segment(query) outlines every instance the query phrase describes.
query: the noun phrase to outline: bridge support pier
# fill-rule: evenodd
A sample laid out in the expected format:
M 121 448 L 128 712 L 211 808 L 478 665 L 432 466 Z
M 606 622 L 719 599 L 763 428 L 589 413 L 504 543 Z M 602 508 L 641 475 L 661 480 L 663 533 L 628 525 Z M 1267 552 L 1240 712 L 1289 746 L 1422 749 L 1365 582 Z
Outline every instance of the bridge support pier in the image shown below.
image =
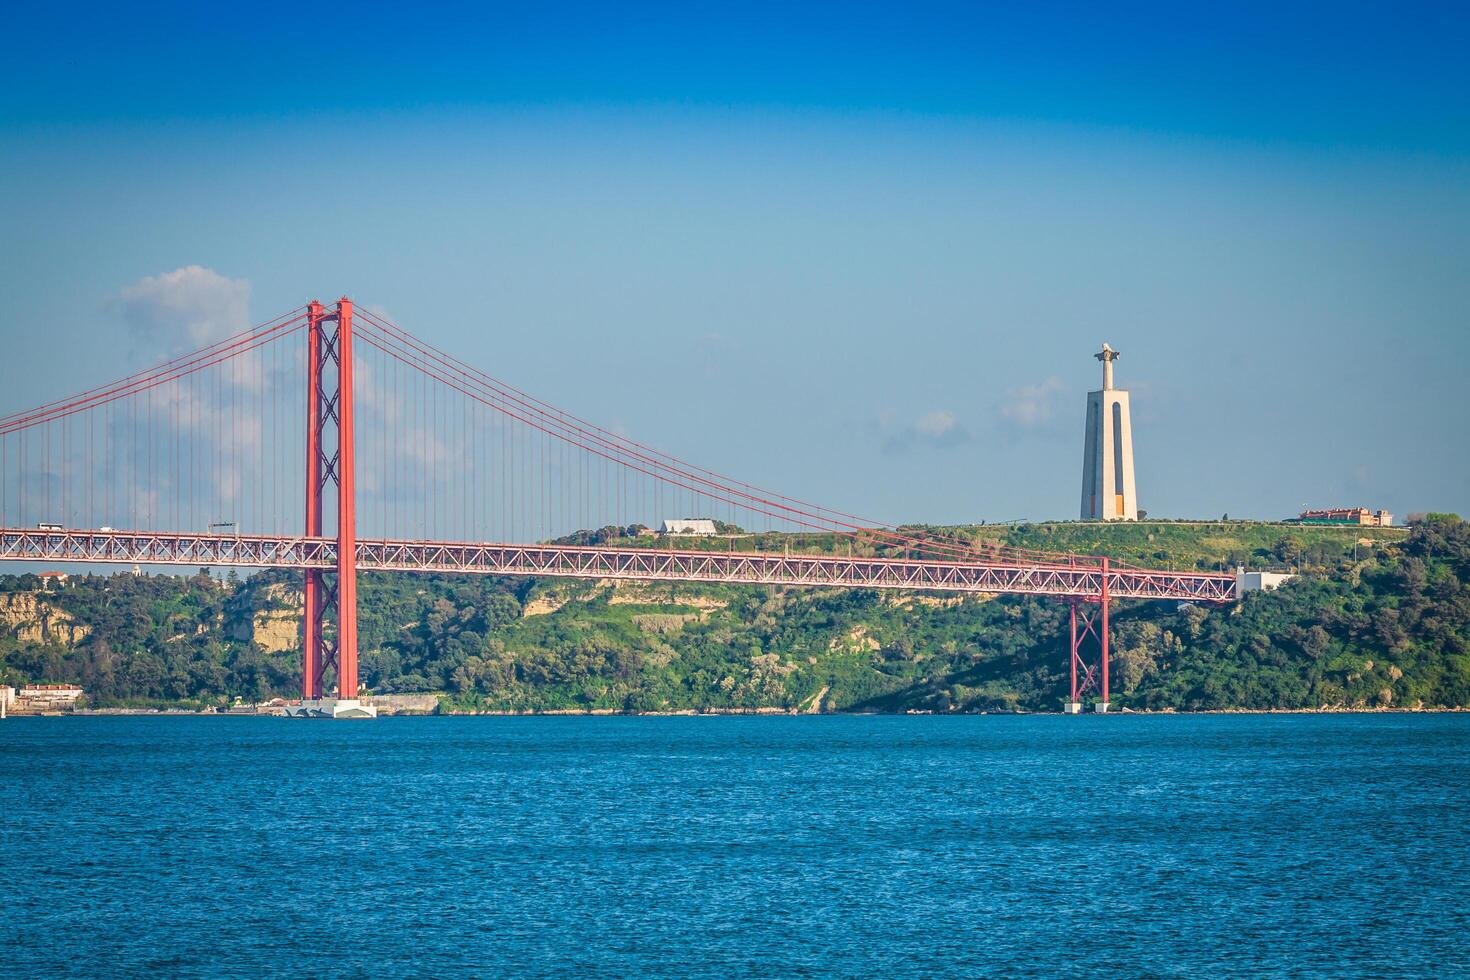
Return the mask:
M 1095 691 L 1099 698 L 1094 704 L 1094 712 L 1105 713 L 1110 709 L 1109 686 L 1109 613 L 1110 609 L 1108 559 L 1102 558 L 1100 594 L 1095 598 L 1069 600 L 1070 635 L 1069 653 L 1070 669 L 1070 696 L 1063 704 L 1063 713 L 1076 715 L 1084 712 L 1083 696 Z M 1090 636 L 1095 642 L 1098 660 L 1092 661 L 1084 653 Z
M 325 307 L 314 299 L 308 306 L 307 354 L 306 435 L 305 536 L 314 538 L 322 536 L 322 493 L 324 477 L 322 464 L 323 388 L 321 376 L 322 360 L 322 324 Z M 327 593 L 327 583 L 321 570 L 311 569 L 304 573 L 302 701 L 314 701 L 322 697 L 324 597 Z
M 1109 617 L 1110 608 L 1109 587 L 1109 559 L 1104 556 L 1101 560 L 1101 593 L 1099 601 L 1100 613 L 1100 654 L 1101 694 L 1100 699 L 1095 706 L 1097 713 L 1106 713 L 1110 707 L 1109 688 L 1109 672 L 1110 668 L 1109 645 L 1110 632 Z

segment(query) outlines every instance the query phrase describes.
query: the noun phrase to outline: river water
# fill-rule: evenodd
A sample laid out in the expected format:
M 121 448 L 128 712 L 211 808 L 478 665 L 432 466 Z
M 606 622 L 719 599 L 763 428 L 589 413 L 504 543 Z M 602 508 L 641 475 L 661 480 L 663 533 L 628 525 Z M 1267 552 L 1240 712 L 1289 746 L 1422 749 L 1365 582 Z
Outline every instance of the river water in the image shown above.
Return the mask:
M 1470 715 L 1046 717 L 396 718 L 363 723 L 224 717 L 10 719 L 0 725 L 0 969 L 13 976 L 614 976 L 1420 976 L 1470 976 Z

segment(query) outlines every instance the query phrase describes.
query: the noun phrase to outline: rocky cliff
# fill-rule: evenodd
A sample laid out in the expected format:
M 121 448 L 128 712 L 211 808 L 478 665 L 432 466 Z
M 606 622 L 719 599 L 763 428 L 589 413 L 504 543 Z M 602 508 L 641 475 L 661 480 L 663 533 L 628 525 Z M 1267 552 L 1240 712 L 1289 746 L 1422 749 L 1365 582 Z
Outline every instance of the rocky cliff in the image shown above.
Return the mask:
M 20 592 L 16 593 L 0 593 L 0 628 L 19 641 L 33 643 L 58 642 L 73 646 L 90 633 L 91 627 L 76 622 L 69 614 L 56 608 L 47 600 L 45 592 Z

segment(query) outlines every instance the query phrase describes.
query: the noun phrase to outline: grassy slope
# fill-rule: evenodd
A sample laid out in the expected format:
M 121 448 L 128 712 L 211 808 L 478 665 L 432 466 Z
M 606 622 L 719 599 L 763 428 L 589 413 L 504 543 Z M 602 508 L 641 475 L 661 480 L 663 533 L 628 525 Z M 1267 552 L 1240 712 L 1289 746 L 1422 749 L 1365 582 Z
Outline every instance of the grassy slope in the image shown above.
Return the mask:
M 1228 569 L 1239 563 L 1255 567 L 1295 567 L 1303 560 L 1293 557 L 1283 562 L 1278 546 L 1285 540 L 1294 541 L 1308 564 L 1324 565 L 1353 554 L 1356 541 L 1362 554 L 1378 545 L 1402 540 L 1408 532 L 1403 528 L 1350 527 L 1233 521 L 1207 522 L 1147 521 L 1128 523 L 1053 522 L 1036 524 L 923 527 L 923 531 L 976 543 L 983 542 L 1032 550 L 1107 556 L 1150 567 L 1169 568 Z M 801 552 L 893 553 L 895 549 L 851 542 L 849 538 L 820 534 L 762 534 L 729 537 L 627 538 L 609 542 L 621 546 L 706 550 L 747 549 Z
M 969 529 L 979 538 L 1032 549 L 1105 555 L 1152 567 L 1213 569 L 1237 564 L 1281 566 L 1297 562 L 1284 563 L 1277 550 L 1283 539 L 1295 542 L 1313 564 L 1322 564 L 1353 553 L 1355 541 L 1366 555 L 1375 545 L 1402 540 L 1407 533 L 1406 529 L 1276 524 L 1238 521 L 1222 522 L 1146 522 L 1109 524 L 1066 522 Z

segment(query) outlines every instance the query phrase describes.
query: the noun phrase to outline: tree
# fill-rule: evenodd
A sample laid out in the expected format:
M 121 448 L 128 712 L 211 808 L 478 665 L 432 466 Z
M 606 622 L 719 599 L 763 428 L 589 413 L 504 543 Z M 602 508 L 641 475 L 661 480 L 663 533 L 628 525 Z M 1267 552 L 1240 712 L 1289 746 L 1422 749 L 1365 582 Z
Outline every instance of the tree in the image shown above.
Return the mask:
M 1294 566 L 1300 563 L 1303 553 L 1303 547 L 1300 541 L 1290 536 L 1283 536 L 1276 543 L 1273 549 L 1275 556 L 1283 563 Z

